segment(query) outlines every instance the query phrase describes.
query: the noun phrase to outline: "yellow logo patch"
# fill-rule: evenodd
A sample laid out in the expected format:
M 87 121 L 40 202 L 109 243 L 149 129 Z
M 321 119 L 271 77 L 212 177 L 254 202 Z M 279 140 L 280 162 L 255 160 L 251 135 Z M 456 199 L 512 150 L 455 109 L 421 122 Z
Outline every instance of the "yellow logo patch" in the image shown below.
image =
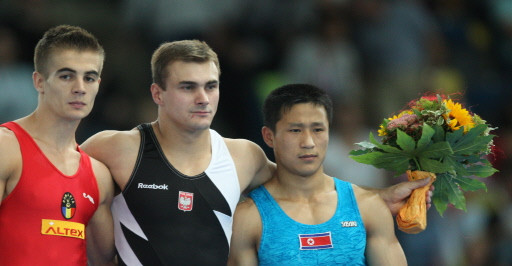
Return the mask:
M 85 239 L 85 228 L 84 224 L 74 222 L 54 220 L 42 219 L 41 233 L 45 235 L 50 235 L 76 238 Z

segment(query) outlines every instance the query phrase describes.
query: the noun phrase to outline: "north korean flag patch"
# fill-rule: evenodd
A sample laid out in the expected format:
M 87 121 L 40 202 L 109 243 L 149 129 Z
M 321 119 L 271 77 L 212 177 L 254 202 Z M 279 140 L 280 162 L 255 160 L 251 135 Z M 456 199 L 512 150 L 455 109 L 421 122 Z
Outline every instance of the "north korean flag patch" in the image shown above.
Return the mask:
M 307 250 L 326 249 L 333 248 L 332 240 L 331 236 L 331 232 L 324 232 L 326 233 L 306 234 L 299 234 L 300 246 L 300 250 Z

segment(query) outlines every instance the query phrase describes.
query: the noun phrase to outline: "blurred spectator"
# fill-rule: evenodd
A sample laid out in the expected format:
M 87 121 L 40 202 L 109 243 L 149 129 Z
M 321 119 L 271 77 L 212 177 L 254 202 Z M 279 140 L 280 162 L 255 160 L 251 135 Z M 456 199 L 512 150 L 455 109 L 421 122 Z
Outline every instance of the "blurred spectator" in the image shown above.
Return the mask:
M 318 11 L 319 22 L 313 31 L 295 38 L 289 44 L 290 48 L 284 54 L 283 70 L 288 80 L 298 83 L 307 83 L 314 84 L 326 90 L 334 100 L 335 104 L 342 99 L 350 99 L 357 104 L 361 101 L 362 80 L 361 65 L 361 59 L 358 51 L 352 42 L 350 29 L 349 16 L 349 10 L 347 10 L 345 5 L 324 5 Z
M 338 178 L 361 186 L 383 188 L 393 182 L 389 173 L 384 170 L 375 168 L 374 166 L 359 163 L 348 157 L 351 150 L 358 148 L 355 143 L 367 140 L 369 135 L 370 129 L 365 126 L 364 115 L 360 105 L 352 103 L 348 97 L 345 102 L 339 104 L 334 107 L 334 120 L 331 126 L 328 149 L 324 163 L 324 169 L 325 173 Z
M 38 94 L 33 85 L 31 77 L 33 70 L 32 64 L 20 60 L 20 50 L 19 52 L 20 43 L 15 31 L 5 27 L 0 27 L 0 123 L 10 121 L 27 115 L 32 112 L 37 104 L 37 100 Z
M 387 116 L 397 112 L 410 100 L 418 97 L 424 89 L 422 73 L 432 64 L 439 46 L 439 33 L 432 15 L 423 7 L 421 2 L 413 0 L 363 0 L 354 2 L 354 10 L 357 20 L 357 41 L 365 61 L 366 81 L 368 85 L 365 99 L 369 102 L 367 111 L 370 116 L 370 124 L 376 124 L 381 121 L 383 115 Z
M 177 1 L 157 0 L 151 1 L 125 0 L 121 5 L 124 23 L 129 29 L 145 33 L 146 37 L 150 38 L 150 44 L 156 48 L 161 42 L 192 38 L 203 39 L 203 35 L 213 27 L 226 21 L 233 21 L 241 8 L 243 1 L 231 0 L 207 1 Z

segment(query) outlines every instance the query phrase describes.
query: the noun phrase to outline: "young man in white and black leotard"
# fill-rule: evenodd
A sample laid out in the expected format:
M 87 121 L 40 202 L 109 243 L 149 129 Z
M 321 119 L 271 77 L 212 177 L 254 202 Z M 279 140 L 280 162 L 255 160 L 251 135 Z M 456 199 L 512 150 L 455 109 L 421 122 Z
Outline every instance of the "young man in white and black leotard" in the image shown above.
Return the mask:
M 275 164 L 268 160 L 262 149 L 256 144 L 248 140 L 223 138 L 210 128 L 219 100 L 219 83 L 220 69 L 217 55 L 206 43 L 195 40 L 186 40 L 162 44 L 154 53 L 151 61 L 153 82 L 150 88 L 153 100 L 158 106 L 158 119 L 153 122 L 128 131 L 104 131 L 93 136 L 80 146 L 89 154 L 106 164 L 121 192 L 114 200 L 113 209 L 116 234 L 115 240 L 120 264 L 139 265 L 225 265 L 228 257 L 233 214 L 241 192 L 253 188 L 269 179 L 275 169 Z M 413 189 L 424 186 L 427 182 L 404 183 L 379 192 L 395 213 Z

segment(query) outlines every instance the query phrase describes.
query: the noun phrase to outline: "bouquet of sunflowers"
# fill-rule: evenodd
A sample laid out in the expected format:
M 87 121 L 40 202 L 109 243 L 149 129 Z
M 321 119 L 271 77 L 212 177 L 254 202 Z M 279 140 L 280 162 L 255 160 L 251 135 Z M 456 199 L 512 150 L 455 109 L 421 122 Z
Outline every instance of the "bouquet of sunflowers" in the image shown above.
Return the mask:
M 486 156 L 492 152 L 494 135 L 490 134 L 493 129 L 479 116 L 470 112 L 461 105 L 444 95 L 432 95 L 422 97 L 409 103 L 409 108 L 390 118 L 384 119 L 378 131 L 382 141 L 378 141 L 371 132 L 368 141 L 357 143 L 360 149 L 351 151 L 349 156 L 358 162 L 372 165 L 378 168 L 394 171 L 397 176 L 407 172 L 410 181 L 416 178 L 412 173 L 422 171 L 428 173 L 424 177 L 431 176 L 431 182 L 435 181 L 435 190 L 432 200 L 438 212 L 442 215 L 449 204 L 461 210 L 466 210 L 464 191 L 487 190 L 486 185 L 475 177 L 485 178 L 494 174 L 497 170 L 492 167 Z M 405 219 L 411 219 L 425 214 L 424 190 L 417 195 L 421 200 L 415 199 L 414 191 L 407 204 L 413 206 L 404 206 L 397 216 L 397 221 L 401 230 L 411 233 L 416 233 L 426 228 L 426 219 L 418 228 L 408 230 L 403 223 Z

